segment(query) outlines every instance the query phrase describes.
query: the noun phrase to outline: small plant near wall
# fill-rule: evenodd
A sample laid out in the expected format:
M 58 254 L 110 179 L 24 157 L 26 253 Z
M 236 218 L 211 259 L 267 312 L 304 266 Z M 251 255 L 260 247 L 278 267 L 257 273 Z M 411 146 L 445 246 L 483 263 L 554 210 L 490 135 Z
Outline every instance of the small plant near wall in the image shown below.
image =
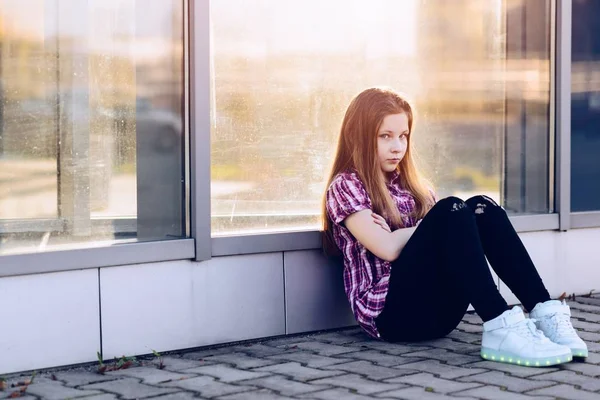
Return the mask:
M 114 369 L 117 370 L 126 369 L 132 366 L 136 359 L 135 357 L 127 357 L 124 355 L 119 359 L 118 360 L 115 358 L 116 363 Z
M 99 374 L 103 374 L 106 372 L 107 366 L 103 363 L 103 359 L 101 353 L 99 352 L 97 352 L 97 356 L 99 364 L 98 367 L 97 371 Z
M 38 372 L 34 371 L 29 379 L 27 379 L 18 382 L 11 385 L 11 388 L 15 388 L 19 389 L 7 396 L 7 398 L 19 398 L 24 396 L 28 388 L 28 386 L 34 382 L 37 373 Z M 6 381 L 2 378 L 0 378 L 0 383 L 4 382 L 4 386 L 0 385 L 0 388 L 5 387 L 1 390 L 5 390 L 7 386 Z
M 105 364 L 101 355 L 100 352 L 97 352 L 98 363 L 99 361 L 97 372 L 100 374 L 104 374 L 105 372 L 118 370 L 127 369 L 133 365 L 136 361 L 136 357 L 128 357 L 124 355 L 119 358 L 115 357 L 114 362 L 110 364 Z
M 6 390 L 7 387 L 6 380 L 4 377 L 0 377 L 0 391 L 2 391 Z
M 158 363 L 157 368 L 161 370 L 165 368 L 164 362 L 161 354 L 156 351 L 157 350 L 152 349 L 152 352 L 154 356 L 158 359 Z

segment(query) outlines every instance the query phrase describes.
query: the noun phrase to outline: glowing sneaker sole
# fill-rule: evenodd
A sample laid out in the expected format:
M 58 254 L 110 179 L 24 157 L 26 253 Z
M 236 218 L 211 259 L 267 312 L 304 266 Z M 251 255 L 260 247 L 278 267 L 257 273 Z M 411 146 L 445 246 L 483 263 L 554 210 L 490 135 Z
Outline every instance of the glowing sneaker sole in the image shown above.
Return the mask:
M 487 348 L 482 347 L 481 352 L 481 357 L 486 360 L 511 364 L 529 367 L 546 367 L 570 362 L 573 358 L 573 354 L 569 353 L 563 355 L 551 357 L 533 358 L 529 358 L 519 357 L 509 352 L 501 352 Z
M 573 357 L 578 358 L 587 358 L 588 356 L 588 349 L 576 349 L 572 348 L 571 350 L 572 354 Z

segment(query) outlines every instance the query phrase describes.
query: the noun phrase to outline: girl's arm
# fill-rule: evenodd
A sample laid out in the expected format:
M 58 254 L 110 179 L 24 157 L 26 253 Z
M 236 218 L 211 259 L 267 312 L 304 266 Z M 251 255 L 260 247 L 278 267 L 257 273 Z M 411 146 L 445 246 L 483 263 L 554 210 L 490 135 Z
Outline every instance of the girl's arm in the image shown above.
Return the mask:
M 416 227 L 398 229 L 392 232 L 388 232 L 376 223 L 372 215 L 372 210 L 368 209 L 359 211 L 348 216 L 344 221 L 346 227 L 358 241 L 376 256 L 384 260 L 391 262 L 397 259 L 400 253 L 416 229 Z

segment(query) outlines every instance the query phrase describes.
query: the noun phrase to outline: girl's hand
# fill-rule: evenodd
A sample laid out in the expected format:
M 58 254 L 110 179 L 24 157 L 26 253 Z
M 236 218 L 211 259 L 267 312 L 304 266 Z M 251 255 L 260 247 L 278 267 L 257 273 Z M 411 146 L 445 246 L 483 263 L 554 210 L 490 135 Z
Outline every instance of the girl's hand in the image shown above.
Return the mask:
M 383 229 L 386 231 L 391 233 L 391 230 L 389 226 L 383 217 L 373 212 L 371 215 L 373 217 L 373 221 Z

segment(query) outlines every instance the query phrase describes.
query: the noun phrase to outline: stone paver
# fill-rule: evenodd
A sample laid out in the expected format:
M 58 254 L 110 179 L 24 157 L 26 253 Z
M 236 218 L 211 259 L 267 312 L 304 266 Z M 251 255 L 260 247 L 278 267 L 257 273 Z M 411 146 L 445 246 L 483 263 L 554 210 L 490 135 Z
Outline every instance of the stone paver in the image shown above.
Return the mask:
M 279 354 L 267 357 L 270 359 L 278 362 L 287 361 L 297 362 L 305 366 L 313 368 L 319 368 L 336 364 L 345 363 L 349 361 L 346 359 L 321 356 L 310 352 L 299 351 L 297 352 L 287 353 L 283 354 Z
M 325 384 L 320 384 L 316 381 L 313 381 L 309 384 L 292 380 L 282 376 L 271 376 L 269 377 L 245 381 L 243 384 L 255 386 L 272 390 L 286 396 L 294 396 L 327 389 L 330 387 Z
M 103 375 L 93 372 L 85 371 L 76 371 L 74 372 L 66 372 L 58 373 L 54 374 L 57 380 L 64 382 L 65 386 L 75 387 L 106 381 L 115 380 L 120 378 L 116 377 Z
M 366 347 L 370 349 L 377 350 L 384 353 L 394 355 L 401 355 L 418 351 L 427 350 L 431 348 L 431 347 L 425 345 L 409 344 L 387 343 L 388 342 L 370 340 L 370 341 L 362 343 L 362 347 Z M 429 342 L 423 342 L 420 344 L 431 343 Z
M 87 397 L 83 398 L 86 400 L 117 400 L 118 398 L 116 395 L 112 394 L 101 394 L 99 395 Z M 159 399 L 163 399 L 163 397 L 161 396 L 157 398 Z
M 96 390 L 82 390 L 66 387 L 57 382 L 51 383 L 43 383 L 31 385 L 27 388 L 27 394 L 43 397 L 49 400 L 60 400 L 70 398 L 74 398 L 103 393 Z
M 388 397 L 405 399 L 412 400 L 440 400 L 457 399 L 449 395 L 439 393 L 431 392 L 425 388 L 417 387 L 409 387 L 411 388 L 402 389 L 394 391 L 380 394 L 376 397 L 381 398 Z
M 163 357 L 163 361 L 164 369 L 168 371 L 175 372 L 179 372 L 179 371 L 213 363 L 208 361 L 204 360 L 202 363 L 198 362 L 198 361 L 175 357 Z M 160 363 L 154 360 L 153 364 L 155 367 Z M 214 362 L 215 363 L 219 362 Z
M 131 378 L 105 382 L 84 386 L 80 389 L 89 390 L 97 390 L 110 393 L 114 393 L 118 395 L 123 399 L 137 399 L 143 397 L 148 397 L 175 392 L 175 389 L 162 387 L 160 388 L 142 384 L 138 380 Z M 64 397 L 69 399 L 70 396 Z
M 373 397 L 352 393 L 350 390 L 339 388 L 313 393 L 302 397 L 307 398 L 323 400 L 371 400 Z
M 596 333 L 600 332 L 600 326 L 596 323 L 574 319 L 573 318 L 572 323 L 572 324 L 576 329 L 581 330 L 592 332 L 596 332 Z
M 577 362 L 572 362 L 567 364 L 563 364 L 560 369 L 574 371 L 581 374 L 586 376 L 600 378 L 600 369 L 597 365 Z
M 224 354 L 207 357 L 204 361 L 213 361 L 216 363 L 225 363 L 234 365 L 236 367 L 244 369 L 249 368 L 253 368 L 266 366 L 271 365 L 278 363 L 278 362 L 255 357 L 249 356 L 243 353 L 231 353 L 229 354 Z
M 505 373 L 509 375 L 518 377 L 525 378 L 537 375 L 545 374 L 551 372 L 557 371 L 560 369 L 555 367 L 535 368 L 530 368 L 522 366 L 511 364 L 494 362 L 490 361 L 483 361 L 482 361 L 467 365 L 467 366 L 476 368 L 480 368 L 482 370 L 489 370 L 500 371 Z
M 349 344 L 356 345 L 354 344 L 361 341 L 361 339 L 355 336 L 342 334 L 338 332 L 332 332 L 330 333 L 320 334 L 312 337 L 312 339 L 319 341 L 337 345 L 345 345 Z
M 509 376 L 501 372 L 495 371 L 459 378 L 459 381 L 468 382 L 475 382 L 483 384 L 493 385 L 506 388 L 511 391 L 517 392 L 521 392 L 550 386 L 557 384 L 555 382 L 544 380 L 535 380 Z
M 402 365 L 396 368 L 430 373 L 445 379 L 454 379 L 471 375 L 479 374 L 488 371 L 485 369 L 476 367 L 475 364 L 468 364 L 461 366 L 454 366 L 442 363 L 437 360 L 428 359 L 430 360 L 425 360 Z
M 400 357 L 383 353 L 378 351 L 372 350 L 364 350 L 357 352 L 349 353 L 338 355 L 337 358 L 344 359 L 347 363 L 348 359 L 355 360 L 363 360 L 371 362 L 376 365 L 387 367 L 391 367 L 412 362 L 413 362 L 414 358 Z
M 330 356 L 353 352 L 359 351 L 361 349 L 357 347 L 352 347 L 351 345 L 345 346 L 341 346 L 333 344 L 317 342 L 300 342 L 302 343 L 297 343 L 290 346 L 285 346 L 285 348 L 292 349 L 298 349 L 312 351 L 320 355 L 325 356 Z
M 432 347 L 436 348 L 440 348 L 448 350 L 459 353 L 468 354 L 479 350 L 478 346 L 475 346 L 469 343 L 466 343 L 448 338 L 442 338 L 435 340 L 426 342 Z
M 495 386 L 484 386 L 452 394 L 457 397 L 462 398 L 463 396 L 488 400 L 525 400 L 529 399 L 542 400 L 554 400 L 554 397 L 540 396 L 531 396 L 508 391 Z
M 475 345 L 479 345 L 481 342 L 481 333 L 470 333 L 462 331 L 457 329 L 448 334 L 447 337 L 461 342 L 468 343 Z
M 588 345 L 591 355 L 583 362 L 573 362 L 549 368 L 530 368 L 481 360 L 479 354 L 482 324 L 477 315 L 467 314 L 457 328 L 444 338 L 414 343 L 388 343 L 370 338 L 356 326 L 336 331 L 322 332 L 173 353 L 162 357 L 164 369 L 157 368 L 159 359 L 141 357 L 128 369 L 98 374 L 95 365 L 40 371 L 21 399 L 55 399 L 76 398 L 100 400 L 153 399 L 171 400 L 200 398 L 222 400 L 332 399 L 336 400 L 387 399 L 488 399 L 493 400 L 600 399 L 600 296 L 591 296 L 577 302 L 570 301 L 575 325 Z M 11 386 L 28 380 L 32 374 L 6 376 L 8 389 L 0 392 L 0 399 L 5 399 L 20 388 Z
M 183 392 L 177 392 L 177 393 L 165 395 L 163 396 L 153 397 L 152 400 L 186 400 L 197 399 L 197 398 L 193 393 Z M 88 400 L 87 398 L 84 400 Z
M 266 357 L 272 355 L 284 353 L 288 351 L 286 348 L 272 347 L 267 345 L 261 344 L 253 344 L 255 345 L 239 346 L 233 348 L 235 351 L 242 352 L 254 357 Z
M 600 380 L 594 379 L 590 379 L 590 377 L 578 374 L 573 371 L 563 370 L 562 371 L 552 372 L 552 373 L 531 377 L 531 379 L 538 380 L 551 381 L 570 384 L 571 385 L 576 385 L 585 390 L 592 391 L 596 391 L 600 390 Z
M 482 359 L 477 356 L 451 352 L 447 350 L 443 349 L 432 349 L 418 352 L 411 353 L 404 355 L 407 357 L 415 357 L 423 359 L 436 359 L 447 363 L 453 365 L 459 365 L 476 362 Z
M 312 381 L 311 384 L 325 384 L 333 386 L 348 388 L 360 394 L 368 395 L 381 392 L 399 389 L 408 386 L 403 384 L 391 383 L 370 380 L 355 374 L 348 374 L 339 376 Z
M 226 396 L 220 397 L 219 396 L 219 400 L 280 400 L 289 399 L 289 397 L 280 395 L 277 394 L 265 389 L 260 390 L 252 391 L 234 394 Z
M 250 379 L 254 379 L 270 375 L 270 373 L 250 371 L 230 367 L 226 365 L 219 364 L 215 365 L 212 365 L 189 369 L 182 372 L 195 374 L 206 375 L 217 378 L 222 382 L 227 382 L 227 383 Z
M 481 386 L 481 384 L 475 383 L 465 383 L 446 379 L 438 378 L 431 374 L 425 373 L 420 373 L 418 374 L 410 375 L 393 379 L 387 382 L 397 382 L 425 388 L 430 388 L 437 393 L 449 393 L 461 391 Z
M 184 374 L 163 370 L 153 367 L 138 367 L 140 368 L 135 368 L 106 372 L 106 376 L 115 377 L 127 377 L 139 379 L 143 384 L 156 385 L 176 380 L 186 379 L 197 375 L 192 374 Z
M 349 372 L 361 375 L 369 379 L 382 380 L 414 373 L 415 371 L 405 370 L 386 367 L 378 366 L 366 361 L 355 361 L 352 362 L 325 367 L 325 369 Z
M 203 376 L 180 381 L 174 381 L 165 385 L 178 388 L 198 393 L 204 397 L 212 397 L 248 391 L 256 388 L 251 386 L 235 385 L 218 382 L 212 377 Z
M 256 371 L 274 373 L 286 375 L 292 377 L 296 380 L 302 381 L 306 381 L 343 374 L 339 371 L 330 371 L 306 367 L 301 366 L 300 363 L 290 362 L 256 369 L 254 370 Z
M 600 400 L 600 394 L 577 389 L 573 386 L 564 384 L 565 385 L 559 385 L 548 388 L 536 390 L 527 393 L 530 395 L 543 395 L 552 396 L 556 398 L 574 400 Z

